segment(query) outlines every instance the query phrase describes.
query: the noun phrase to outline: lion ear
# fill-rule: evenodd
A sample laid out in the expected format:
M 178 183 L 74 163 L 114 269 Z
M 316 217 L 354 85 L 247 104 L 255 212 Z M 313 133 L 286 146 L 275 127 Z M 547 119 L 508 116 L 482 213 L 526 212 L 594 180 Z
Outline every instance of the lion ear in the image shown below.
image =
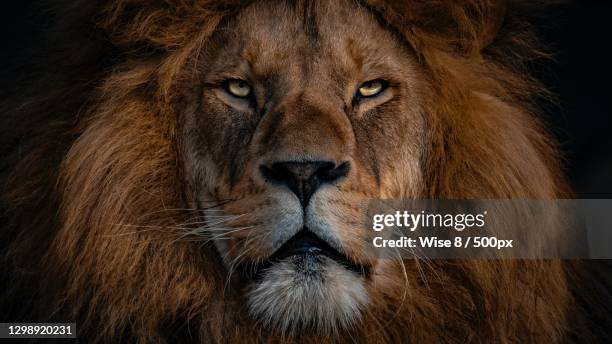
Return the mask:
M 466 55 L 478 54 L 486 47 L 493 42 L 504 22 L 507 5 L 506 0 L 461 0 L 457 1 L 433 0 L 399 0 L 395 1 L 383 0 L 366 0 L 367 4 L 387 22 L 397 29 L 418 49 L 422 47 L 438 49 Z
M 99 14 L 95 19 L 97 27 L 103 31 L 114 45 L 123 50 L 138 50 L 142 48 L 160 50 L 171 50 L 183 46 L 186 41 L 202 30 L 213 29 L 223 17 L 235 11 L 249 3 L 251 1 L 233 0 L 216 1 L 212 0 L 191 1 L 177 0 L 113 0 L 107 2 L 95 11 Z

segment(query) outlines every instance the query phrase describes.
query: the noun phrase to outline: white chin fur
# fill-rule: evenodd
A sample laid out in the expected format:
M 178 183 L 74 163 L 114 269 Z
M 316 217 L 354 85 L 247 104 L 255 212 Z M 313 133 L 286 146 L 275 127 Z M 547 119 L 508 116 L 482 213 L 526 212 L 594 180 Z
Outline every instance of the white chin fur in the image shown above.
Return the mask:
M 263 273 L 262 277 L 247 294 L 247 301 L 250 313 L 267 325 L 275 328 L 285 334 L 289 334 L 304 329 L 313 329 L 320 333 L 331 333 L 343 328 L 348 328 L 355 324 L 360 318 L 362 309 L 370 302 L 365 289 L 363 280 L 353 272 L 346 269 L 334 261 L 325 257 L 310 257 L 302 259 L 289 258 L 275 264 Z

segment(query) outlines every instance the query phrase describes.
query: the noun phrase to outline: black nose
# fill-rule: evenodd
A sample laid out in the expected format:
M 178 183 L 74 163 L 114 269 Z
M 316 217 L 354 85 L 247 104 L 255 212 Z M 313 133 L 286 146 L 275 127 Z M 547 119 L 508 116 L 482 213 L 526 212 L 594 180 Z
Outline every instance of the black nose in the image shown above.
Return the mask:
M 286 185 L 297 195 L 303 207 L 307 205 L 310 198 L 321 185 L 339 180 L 347 175 L 349 170 L 349 163 L 345 162 L 339 165 L 329 161 L 321 161 L 293 162 L 290 161 L 286 162 L 275 162 L 268 166 L 262 165 L 260 169 L 263 176 L 269 182 Z

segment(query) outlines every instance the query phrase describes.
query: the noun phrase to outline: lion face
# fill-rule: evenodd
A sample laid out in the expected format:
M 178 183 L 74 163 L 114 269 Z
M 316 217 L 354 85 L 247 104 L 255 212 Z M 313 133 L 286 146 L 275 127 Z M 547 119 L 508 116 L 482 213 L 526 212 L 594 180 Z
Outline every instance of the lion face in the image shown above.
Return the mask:
M 369 304 L 377 269 L 384 264 L 368 253 L 365 232 L 363 205 L 368 199 L 380 197 L 415 197 L 420 183 L 420 163 L 424 137 L 423 96 L 427 90 L 427 84 L 408 45 L 380 24 L 372 13 L 354 4 L 333 1 L 313 8 L 300 8 L 281 2 L 261 2 L 248 7 L 219 29 L 200 53 L 192 86 L 180 119 L 180 143 L 187 196 L 193 205 L 205 213 L 206 228 L 229 273 L 240 272 L 237 282 L 251 314 L 263 321 L 284 331 L 306 326 L 329 329 L 351 326 Z

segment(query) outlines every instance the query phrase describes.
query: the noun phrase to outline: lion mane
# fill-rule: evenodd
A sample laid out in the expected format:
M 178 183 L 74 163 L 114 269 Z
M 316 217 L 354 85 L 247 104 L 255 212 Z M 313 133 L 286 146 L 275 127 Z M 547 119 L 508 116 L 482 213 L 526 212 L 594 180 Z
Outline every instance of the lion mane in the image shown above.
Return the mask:
M 59 2 L 52 7 L 52 29 L 44 38 L 45 56 L 39 57 L 23 71 L 19 87 L 5 87 L 2 132 L 3 161 L 2 288 L 1 299 L 2 321 L 77 321 L 79 338 L 94 341 L 174 342 L 178 340 L 199 340 L 203 342 L 280 342 L 284 338 L 255 322 L 242 309 L 241 300 L 226 288 L 224 267 L 208 242 L 200 245 L 173 237 L 173 229 L 189 220 L 181 184 L 180 155 L 176 148 L 175 112 L 182 75 L 219 24 L 245 6 L 249 1 L 114 0 Z M 433 84 L 437 101 L 427 105 L 429 130 L 423 166 L 423 198 L 561 198 L 568 195 L 556 149 L 538 118 L 537 100 L 549 95 L 526 70 L 545 56 L 532 32 L 529 19 L 541 12 L 521 1 L 399 1 L 365 0 L 358 2 L 412 46 Z M 432 261 L 423 273 L 431 275 L 429 286 L 414 287 L 405 295 L 405 281 L 388 276 L 394 287 L 372 303 L 382 305 L 363 315 L 362 325 L 338 336 L 338 341 L 395 342 L 507 342 L 562 341 L 566 338 L 589 338 L 589 329 L 580 330 L 581 306 L 572 292 L 578 264 L 555 261 L 464 261 Z M 295 339 L 305 342 L 325 341 L 329 338 L 305 335 Z

